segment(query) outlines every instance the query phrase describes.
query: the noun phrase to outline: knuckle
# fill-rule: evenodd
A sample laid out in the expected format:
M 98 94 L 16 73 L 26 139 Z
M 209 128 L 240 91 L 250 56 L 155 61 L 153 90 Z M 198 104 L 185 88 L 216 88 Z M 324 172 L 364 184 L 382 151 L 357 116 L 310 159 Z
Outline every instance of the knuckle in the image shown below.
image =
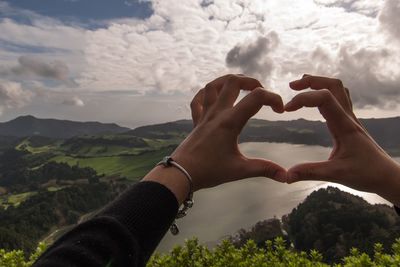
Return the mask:
M 267 92 L 267 91 L 259 87 L 255 89 L 252 92 L 253 97 L 257 99 L 263 98 L 264 96 Z
M 213 88 L 213 83 L 211 82 L 209 83 L 207 83 L 204 89 L 206 92 L 212 90 Z
M 237 81 L 239 77 L 237 75 L 233 74 L 228 74 L 227 76 L 226 74 L 226 79 L 225 79 L 227 83 L 232 83 Z
M 334 78 L 333 81 L 334 85 L 341 88 L 344 87 L 343 84 L 343 83 L 340 79 Z
M 320 93 L 324 102 L 332 101 L 334 97 L 330 90 L 326 89 L 322 89 L 321 91 L 320 89 Z

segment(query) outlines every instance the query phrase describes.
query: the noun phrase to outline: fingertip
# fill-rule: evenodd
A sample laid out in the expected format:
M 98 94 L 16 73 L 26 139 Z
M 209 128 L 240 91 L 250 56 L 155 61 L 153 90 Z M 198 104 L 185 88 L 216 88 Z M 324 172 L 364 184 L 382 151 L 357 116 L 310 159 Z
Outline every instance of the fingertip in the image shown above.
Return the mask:
M 294 105 L 293 101 L 289 101 L 284 107 L 284 111 L 285 111 L 289 112 L 294 111 L 296 110 Z
M 278 181 L 279 182 L 285 183 L 287 180 L 287 174 L 286 170 L 280 170 L 282 171 L 278 171 L 274 178 L 274 180 Z
M 274 111 L 275 112 L 280 113 L 284 113 L 285 109 L 285 107 L 281 98 L 279 96 L 279 99 L 276 105 L 272 106 L 272 108 Z
M 288 172 L 287 175 L 286 179 L 286 183 L 291 184 L 298 181 L 299 179 L 299 174 L 295 172 Z
M 304 89 L 308 88 L 307 82 L 306 82 L 302 79 L 298 80 L 297 80 L 290 83 L 289 85 L 291 89 L 296 91 L 300 91 Z
M 283 113 L 284 111 L 284 106 L 282 98 L 280 95 L 272 92 L 268 92 L 268 97 L 272 100 L 269 104 L 273 111 L 279 113 Z
M 289 84 L 289 85 L 291 89 L 295 89 L 296 87 L 296 86 L 300 80 L 293 80 L 295 81 L 291 81 Z
M 281 114 L 284 113 L 285 110 L 283 106 L 281 107 L 274 107 L 272 108 L 274 112 Z

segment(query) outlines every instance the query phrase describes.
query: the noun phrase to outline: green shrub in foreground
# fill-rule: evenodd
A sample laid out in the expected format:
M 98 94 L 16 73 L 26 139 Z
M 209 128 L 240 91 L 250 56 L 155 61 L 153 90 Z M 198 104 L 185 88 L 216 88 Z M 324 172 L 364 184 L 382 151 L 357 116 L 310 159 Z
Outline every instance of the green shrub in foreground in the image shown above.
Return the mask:
M 26 260 L 26 256 L 25 253 L 21 250 L 17 250 L 7 251 L 3 249 L 0 249 L 0 267 L 27 267 L 31 266 L 42 253 L 46 250 L 46 246 L 45 243 L 39 243 L 38 247 L 37 247 L 35 252 L 33 252 Z
M 187 240 L 184 246 L 177 246 L 168 254 L 154 254 L 147 266 L 148 267 L 176 267 L 198 267 L 202 266 L 213 267 L 265 267 L 269 266 L 284 267 L 319 267 L 332 266 L 323 262 L 323 258 L 321 254 L 313 250 L 309 253 L 303 252 L 298 252 L 292 249 L 286 249 L 285 242 L 282 238 L 277 238 L 273 241 L 267 241 L 265 249 L 257 247 L 253 240 L 249 240 L 245 245 L 240 248 L 235 248 L 233 244 L 228 241 L 224 241 L 213 250 L 209 250 L 206 246 L 200 245 L 197 239 Z M 352 249 L 349 256 L 344 258 L 341 264 L 332 265 L 335 267 L 391 267 L 400 266 L 400 239 L 397 239 L 392 248 L 393 254 L 384 254 L 382 244 L 376 244 L 374 257 L 370 258 L 367 254 L 361 253 L 356 249 Z
M 233 244 L 229 241 L 224 241 L 215 248 L 211 250 L 205 246 L 200 244 L 197 239 L 191 239 L 187 241 L 184 246 L 177 246 L 167 254 L 160 254 L 156 253 L 150 260 L 147 267 L 201 267 L 205 266 L 210 267 L 265 267 L 269 266 L 284 267 L 327 267 L 332 266 L 323 262 L 322 255 L 316 251 L 307 252 L 298 252 L 290 248 L 286 248 L 285 241 L 281 238 L 277 238 L 273 241 L 267 241 L 265 249 L 257 247 L 253 240 L 249 240 L 245 245 L 240 248 L 235 248 Z M 372 258 L 366 254 L 360 252 L 355 248 L 350 251 L 350 256 L 344 258 L 340 264 L 332 265 L 335 267 L 393 267 L 400 266 L 400 238 L 392 246 L 392 254 L 384 254 L 382 244 L 376 244 L 374 248 L 374 257 Z M 33 263 L 46 248 L 45 243 L 40 243 L 34 253 L 29 256 L 27 261 L 23 250 L 4 251 L 4 249 L 0 249 L 0 267 L 30 267 Z

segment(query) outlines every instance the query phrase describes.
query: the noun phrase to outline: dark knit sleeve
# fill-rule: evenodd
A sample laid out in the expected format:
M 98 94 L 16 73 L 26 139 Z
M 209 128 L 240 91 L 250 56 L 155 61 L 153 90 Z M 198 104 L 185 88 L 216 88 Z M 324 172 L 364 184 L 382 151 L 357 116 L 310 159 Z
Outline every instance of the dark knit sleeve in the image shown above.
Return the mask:
M 70 266 L 108 266 L 112 267 L 123 266 L 144 266 L 173 221 L 178 210 L 178 203 L 173 193 L 163 185 L 155 182 L 140 182 L 128 189 L 120 196 L 108 205 L 93 218 L 77 226 L 57 240 L 38 260 L 33 266 L 57 266 L 61 267 Z
M 395 210 L 400 217 L 400 208 L 396 206 L 394 206 Z

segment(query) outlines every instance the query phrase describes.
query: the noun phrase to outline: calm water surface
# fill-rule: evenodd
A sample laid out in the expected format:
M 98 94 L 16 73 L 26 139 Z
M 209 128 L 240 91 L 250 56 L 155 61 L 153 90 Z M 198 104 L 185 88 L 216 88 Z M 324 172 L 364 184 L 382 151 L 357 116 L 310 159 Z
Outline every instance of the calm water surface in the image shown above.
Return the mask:
M 223 185 L 215 188 L 203 190 L 196 192 L 194 198 L 195 204 L 186 217 L 178 221 L 181 233 L 177 236 L 173 236 L 168 232 L 158 247 L 158 251 L 167 251 L 177 244 L 182 244 L 185 239 L 195 236 L 202 242 L 211 245 L 225 236 L 233 234 L 241 228 L 249 228 L 258 221 L 274 217 L 279 217 L 288 213 L 302 201 L 314 190 L 331 185 L 362 197 L 371 203 L 388 203 L 377 195 L 357 191 L 340 185 L 322 182 L 300 182 L 290 185 L 282 184 L 266 178 L 252 178 Z M 241 150 L 245 155 L 273 160 L 286 168 L 302 162 L 326 160 L 329 156 L 330 148 L 315 146 L 269 143 L 245 143 L 240 145 Z

